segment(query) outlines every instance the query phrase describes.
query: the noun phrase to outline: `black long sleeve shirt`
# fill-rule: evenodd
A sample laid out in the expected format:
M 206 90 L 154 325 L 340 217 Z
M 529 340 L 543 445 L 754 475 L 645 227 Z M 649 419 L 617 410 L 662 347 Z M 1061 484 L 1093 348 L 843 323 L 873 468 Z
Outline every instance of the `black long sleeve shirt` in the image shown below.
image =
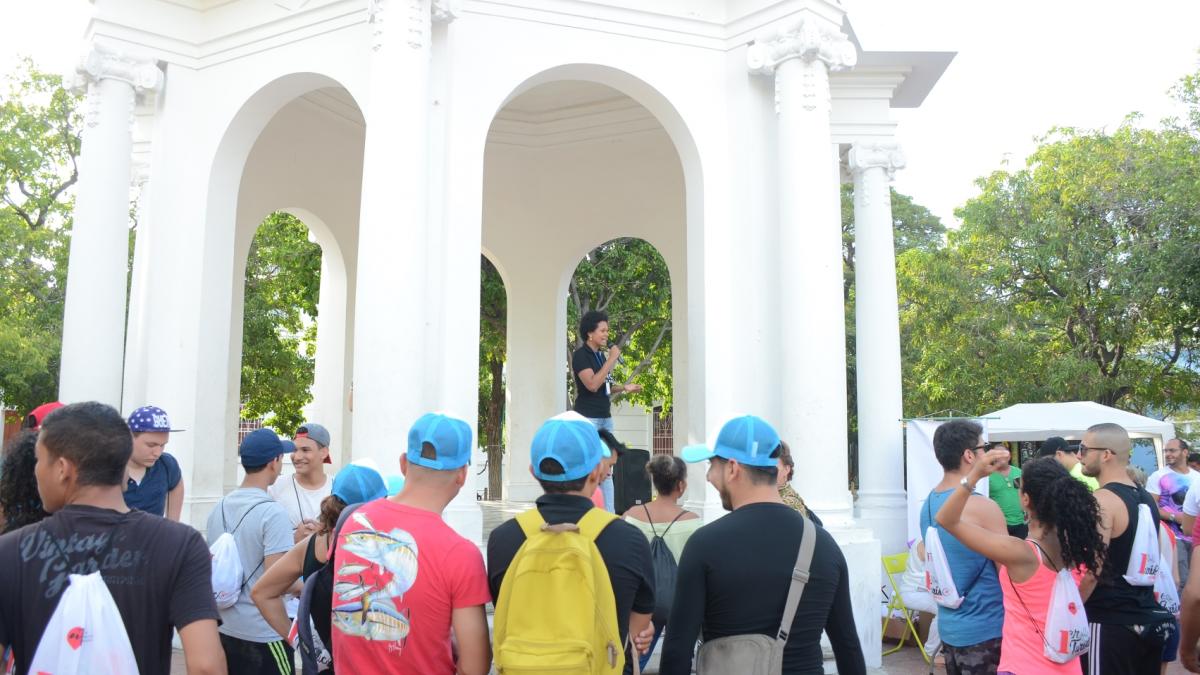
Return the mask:
M 704 527 L 690 537 L 681 556 L 671 617 L 666 635 L 660 671 L 662 675 L 690 675 L 693 652 L 698 636 L 708 640 L 735 635 L 756 633 L 774 636 L 779 628 L 801 538 L 801 516 L 786 505 L 773 503 L 748 504 Z M 841 675 L 866 674 L 864 658 L 855 627 L 849 591 L 847 566 L 840 548 L 823 528 L 815 527 L 816 540 L 810 576 L 799 605 L 785 649 L 783 672 L 787 675 L 823 674 L 821 631 L 828 633 Z

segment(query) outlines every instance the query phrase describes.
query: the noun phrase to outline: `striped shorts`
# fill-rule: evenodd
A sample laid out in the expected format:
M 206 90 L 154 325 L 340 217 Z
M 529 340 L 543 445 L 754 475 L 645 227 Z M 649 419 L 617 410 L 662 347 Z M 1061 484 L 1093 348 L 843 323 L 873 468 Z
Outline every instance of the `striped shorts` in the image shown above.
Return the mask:
M 1091 635 L 1089 651 L 1080 657 L 1084 675 L 1158 675 L 1163 661 L 1164 648 L 1178 629 L 1177 624 L 1173 619 L 1145 625 L 1125 625 L 1090 623 Z
M 240 675 L 292 675 L 294 671 L 294 649 L 283 640 L 262 643 L 243 640 L 220 633 L 221 643 L 226 657 L 228 673 Z

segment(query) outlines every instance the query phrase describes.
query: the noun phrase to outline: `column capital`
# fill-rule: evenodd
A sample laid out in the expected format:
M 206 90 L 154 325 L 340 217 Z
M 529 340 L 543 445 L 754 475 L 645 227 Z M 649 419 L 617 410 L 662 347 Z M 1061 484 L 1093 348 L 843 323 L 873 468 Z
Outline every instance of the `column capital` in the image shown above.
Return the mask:
M 805 15 L 768 30 L 759 36 L 747 49 L 747 66 L 753 73 L 771 75 L 778 65 L 790 59 L 799 59 L 805 62 L 822 61 L 831 72 L 853 67 L 857 61 L 857 52 L 855 46 L 841 30 L 830 21 L 810 15 Z
M 108 79 L 124 82 L 134 88 L 137 93 L 151 92 L 160 89 L 163 83 L 163 73 L 154 60 L 131 56 L 111 47 L 102 44 L 94 43 L 76 67 L 73 87 L 77 90 L 85 90 L 90 85 Z
M 865 141 L 853 143 L 849 153 L 848 160 L 849 167 L 853 173 L 857 175 L 871 168 L 882 168 L 890 180 L 896 171 L 906 166 L 906 159 L 899 145 L 893 142 Z
M 367 0 L 367 14 L 372 36 L 371 48 L 377 52 L 383 45 L 388 31 L 397 30 L 403 33 L 402 42 L 412 49 L 419 49 L 425 46 L 429 39 L 430 22 L 449 23 L 456 19 L 461 13 L 461 0 Z

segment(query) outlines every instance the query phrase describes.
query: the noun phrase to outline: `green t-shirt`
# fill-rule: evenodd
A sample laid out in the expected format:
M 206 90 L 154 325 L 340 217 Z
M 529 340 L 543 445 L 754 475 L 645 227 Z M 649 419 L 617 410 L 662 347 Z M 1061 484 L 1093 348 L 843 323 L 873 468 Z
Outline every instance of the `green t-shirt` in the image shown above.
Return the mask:
M 1006 476 L 998 472 L 991 474 L 989 478 L 989 497 L 999 505 L 1005 517 L 1006 524 L 1012 526 L 1022 524 L 1024 520 L 1024 515 L 1020 503 L 1017 479 L 1021 478 L 1021 470 L 1016 467 L 1010 467 L 1008 476 Z
M 1089 491 L 1094 491 L 1099 488 L 1098 480 L 1092 477 L 1087 476 L 1082 473 L 1082 463 L 1078 461 L 1070 471 L 1070 475 L 1084 483 L 1088 487 Z

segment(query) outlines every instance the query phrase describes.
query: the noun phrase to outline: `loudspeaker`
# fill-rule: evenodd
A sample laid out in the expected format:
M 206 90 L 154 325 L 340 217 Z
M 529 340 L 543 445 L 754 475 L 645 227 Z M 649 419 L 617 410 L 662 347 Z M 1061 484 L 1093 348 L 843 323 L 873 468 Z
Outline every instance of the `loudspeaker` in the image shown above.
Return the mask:
M 649 451 L 643 449 L 627 448 L 620 456 L 613 470 L 614 488 L 614 505 L 616 514 L 622 514 L 635 504 L 649 502 L 651 497 L 651 481 L 645 469 L 650 457 Z

